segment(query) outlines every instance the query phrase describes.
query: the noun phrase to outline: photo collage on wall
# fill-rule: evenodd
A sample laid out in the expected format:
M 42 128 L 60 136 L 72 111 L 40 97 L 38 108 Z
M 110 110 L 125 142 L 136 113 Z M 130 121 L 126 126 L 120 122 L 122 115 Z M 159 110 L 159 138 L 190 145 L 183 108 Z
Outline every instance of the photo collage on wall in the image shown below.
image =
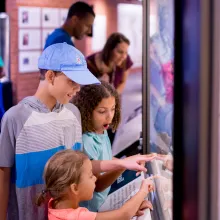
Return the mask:
M 18 38 L 19 60 L 19 73 L 35 72 L 38 71 L 37 65 L 38 59 L 44 47 L 46 40 L 48 36 L 54 29 L 59 27 L 65 22 L 68 10 L 67 8 L 48 8 L 32 7 L 28 7 L 20 6 L 18 12 L 18 23 L 19 33 Z

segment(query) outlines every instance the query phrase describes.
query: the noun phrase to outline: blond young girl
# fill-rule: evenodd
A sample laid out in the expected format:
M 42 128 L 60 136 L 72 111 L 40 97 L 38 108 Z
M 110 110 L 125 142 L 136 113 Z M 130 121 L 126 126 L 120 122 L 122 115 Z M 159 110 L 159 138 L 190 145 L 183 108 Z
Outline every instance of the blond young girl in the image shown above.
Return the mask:
M 79 203 L 83 201 L 91 200 L 96 186 L 95 183 L 97 178 L 93 175 L 91 162 L 85 154 L 81 152 L 70 150 L 64 150 L 57 153 L 49 159 L 45 167 L 44 174 L 45 188 L 39 196 L 36 202 L 39 206 L 50 199 L 48 206 L 48 219 L 51 220 L 118 220 L 116 219 L 125 220 L 130 220 L 133 216 L 138 215 L 142 208 L 143 200 L 153 188 L 152 182 L 148 180 L 144 180 L 139 191 L 118 210 L 100 213 L 88 211 L 88 209 L 79 207 Z M 152 208 L 152 206 L 148 203 L 148 207 Z

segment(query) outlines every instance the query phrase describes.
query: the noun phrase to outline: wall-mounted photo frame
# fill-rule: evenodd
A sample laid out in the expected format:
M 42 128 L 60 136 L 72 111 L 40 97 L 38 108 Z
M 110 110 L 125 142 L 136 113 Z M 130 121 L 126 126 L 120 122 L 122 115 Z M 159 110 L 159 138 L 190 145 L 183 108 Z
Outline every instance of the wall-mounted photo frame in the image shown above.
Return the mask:
M 19 50 L 28 50 L 41 49 L 41 33 L 40 29 L 20 29 L 19 32 Z
M 20 51 L 19 54 L 19 73 L 36 72 L 38 71 L 38 59 L 41 53 L 41 51 Z
M 39 7 L 24 7 L 22 6 L 18 8 L 18 20 L 19 28 L 37 28 L 41 26 L 41 8 Z
M 60 16 L 59 9 L 57 8 L 42 8 L 42 27 L 45 28 L 58 28 L 60 25 L 60 18 L 59 14 Z

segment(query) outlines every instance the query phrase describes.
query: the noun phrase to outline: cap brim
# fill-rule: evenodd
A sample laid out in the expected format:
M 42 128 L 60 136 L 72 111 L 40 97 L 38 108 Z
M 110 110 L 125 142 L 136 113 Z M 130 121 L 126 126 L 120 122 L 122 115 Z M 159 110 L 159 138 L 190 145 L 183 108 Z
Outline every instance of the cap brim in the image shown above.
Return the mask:
M 66 71 L 62 71 L 68 78 L 77 83 L 81 85 L 100 84 L 102 83 L 88 70 L 82 70 L 68 71 L 64 70 Z

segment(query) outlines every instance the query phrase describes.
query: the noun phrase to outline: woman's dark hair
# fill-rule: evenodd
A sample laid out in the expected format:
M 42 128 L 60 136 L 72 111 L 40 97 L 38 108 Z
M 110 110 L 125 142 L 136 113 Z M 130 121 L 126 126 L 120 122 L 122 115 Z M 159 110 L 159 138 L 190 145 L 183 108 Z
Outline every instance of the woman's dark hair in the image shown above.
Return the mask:
M 102 82 L 100 85 L 96 84 L 83 86 L 73 99 L 72 103 L 78 107 L 80 111 L 82 120 L 82 127 L 83 133 L 86 132 L 94 132 L 94 128 L 92 122 L 92 115 L 94 110 L 102 100 L 104 98 L 114 97 L 115 99 L 115 113 L 111 124 L 111 128 L 112 128 L 114 132 L 117 128 L 120 122 L 121 118 L 121 110 L 119 97 L 117 92 L 113 86 L 106 82 Z
M 69 19 L 73 16 L 76 16 L 80 18 L 84 18 L 88 13 L 94 16 L 95 18 L 95 14 L 93 10 L 93 7 L 84 2 L 79 1 L 71 5 L 71 7 L 70 7 L 68 12 L 67 19 Z
M 72 183 L 78 184 L 80 180 L 81 175 L 81 171 L 84 161 L 89 158 L 84 154 L 81 152 L 72 150 L 68 149 L 70 150 L 63 150 L 59 152 L 52 156 L 46 164 L 45 167 L 44 172 L 45 188 L 39 195 L 36 200 L 36 204 L 39 206 L 43 203 L 47 201 L 47 197 L 52 197 L 53 199 L 53 207 L 58 202 L 66 195 L 68 188 Z
M 101 53 L 101 57 L 103 62 L 107 65 L 109 65 L 110 60 L 112 55 L 112 51 L 115 49 L 118 44 L 124 42 L 128 44 L 129 46 L 130 44 L 130 43 L 129 39 L 122 34 L 120 33 L 114 33 L 112 34 L 111 34 L 107 40 Z

